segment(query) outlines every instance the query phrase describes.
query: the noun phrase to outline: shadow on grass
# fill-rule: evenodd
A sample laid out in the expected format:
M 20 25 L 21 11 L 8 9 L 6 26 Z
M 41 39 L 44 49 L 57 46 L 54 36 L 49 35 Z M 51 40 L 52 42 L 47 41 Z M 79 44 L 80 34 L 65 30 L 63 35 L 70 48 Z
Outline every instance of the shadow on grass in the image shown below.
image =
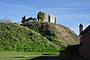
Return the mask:
M 31 59 L 32 60 L 71 60 L 63 57 L 57 56 L 53 56 L 47 55 L 49 56 L 41 56 Z
M 46 55 L 40 56 L 29 60 L 86 60 L 86 59 L 80 56 L 79 53 L 79 46 L 77 45 L 72 45 L 74 46 L 69 46 L 66 48 L 64 49 L 66 50 L 60 51 L 60 54 L 58 55 Z

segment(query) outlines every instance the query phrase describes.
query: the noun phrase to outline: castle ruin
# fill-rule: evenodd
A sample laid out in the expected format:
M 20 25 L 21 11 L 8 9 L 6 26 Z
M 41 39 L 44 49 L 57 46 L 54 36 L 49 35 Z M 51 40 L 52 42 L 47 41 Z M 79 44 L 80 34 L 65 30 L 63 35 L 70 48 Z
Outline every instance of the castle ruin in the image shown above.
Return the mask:
M 40 16 L 38 12 L 37 16 L 37 20 L 36 18 L 29 17 L 31 18 L 26 19 L 25 15 L 24 17 L 23 15 L 22 20 L 21 22 L 23 23 L 27 21 L 31 22 L 34 21 L 39 21 L 46 22 L 55 23 L 56 25 L 56 17 L 54 15 L 50 14 L 47 14 L 42 12 L 40 12 L 44 14 L 43 17 L 43 19 L 42 19 L 39 17 L 43 15 L 41 13 Z

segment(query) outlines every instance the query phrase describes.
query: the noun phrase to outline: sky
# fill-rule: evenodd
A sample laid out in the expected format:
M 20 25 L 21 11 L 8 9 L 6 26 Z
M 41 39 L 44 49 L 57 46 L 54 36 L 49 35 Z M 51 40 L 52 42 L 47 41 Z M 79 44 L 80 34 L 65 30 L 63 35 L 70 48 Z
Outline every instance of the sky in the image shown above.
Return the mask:
M 37 13 L 40 11 L 44 12 L 48 14 L 52 14 L 56 16 L 57 22 L 57 24 L 60 24 L 68 27 L 77 34 L 79 34 L 79 30 L 78 28 L 80 27 L 78 27 L 81 22 L 84 26 L 85 29 L 90 23 L 90 0 L 0 0 L 0 19 L 2 19 L 6 17 L 11 19 L 11 20 L 15 22 L 20 23 L 21 21 L 22 16 L 24 16 L 24 14 L 27 18 L 32 17 L 37 17 Z

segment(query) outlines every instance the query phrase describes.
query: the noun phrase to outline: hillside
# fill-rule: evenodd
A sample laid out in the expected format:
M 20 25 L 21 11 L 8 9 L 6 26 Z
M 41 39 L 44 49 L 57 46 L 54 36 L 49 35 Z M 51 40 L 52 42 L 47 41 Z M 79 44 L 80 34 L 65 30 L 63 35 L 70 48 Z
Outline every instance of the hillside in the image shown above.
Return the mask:
M 44 37 L 38 33 L 33 30 L 30 29 L 26 27 L 20 25 L 16 23 L 0 23 L 0 51 L 13 51 L 28 52 L 57 52 L 59 49 L 57 46 Z
M 25 22 L 24 26 L 26 26 L 33 30 L 34 30 L 39 33 L 50 41 L 53 42 L 53 43 L 61 48 L 62 48 L 68 45 L 72 45 L 79 44 L 79 40 L 77 35 L 67 27 L 66 27 L 62 25 L 56 24 L 45 22 Z

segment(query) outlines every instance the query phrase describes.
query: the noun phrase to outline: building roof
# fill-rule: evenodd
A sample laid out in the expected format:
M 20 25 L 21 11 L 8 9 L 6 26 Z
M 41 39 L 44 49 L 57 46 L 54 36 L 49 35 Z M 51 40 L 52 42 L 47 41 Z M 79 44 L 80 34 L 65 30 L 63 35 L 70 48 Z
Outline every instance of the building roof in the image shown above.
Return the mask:
M 80 35 L 81 35 L 89 31 L 90 29 L 90 24 L 86 29 L 81 32 Z

